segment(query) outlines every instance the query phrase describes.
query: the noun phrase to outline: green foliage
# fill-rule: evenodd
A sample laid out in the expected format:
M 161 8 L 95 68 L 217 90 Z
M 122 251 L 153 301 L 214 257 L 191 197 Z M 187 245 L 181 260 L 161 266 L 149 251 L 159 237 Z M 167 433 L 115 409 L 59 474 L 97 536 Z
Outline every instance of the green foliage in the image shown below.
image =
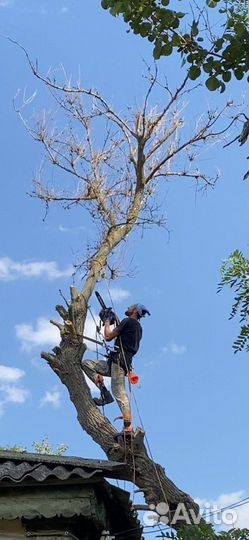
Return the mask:
M 165 538 L 169 538 L 172 540 L 215 540 L 216 536 L 212 526 L 209 524 L 204 523 L 200 525 L 186 525 L 182 528 L 176 533 L 164 533 L 163 536 Z
M 32 445 L 36 453 L 41 454 L 53 455 L 57 455 L 61 456 L 65 454 L 65 453 L 68 449 L 68 446 L 64 444 L 63 443 L 58 445 L 54 446 L 50 444 L 47 436 L 46 436 L 41 440 L 43 441 L 39 442 L 34 441 Z
M 167 538 L 173 540 L 249 540 L 249 529 L 232 529 L 226 532 L 224 531 L 216 533 L 213 528 L 211 524 L 203 524 L 198 526 L 196 525 L 187 525 L 180 530 L 176 533 L 161 532 L 160 538 Z
M 24 453 L 22 452 L 27 452 L 27 448 L 20 445 L 16 445 L 12 446 L 6 445 L 8 446 L 0 446 L 0 451 L 2 450 L 15 452 Z
M 33 441 L 32 446 L 35 452 L 39 454 L 53 455 L 57 455 L 61 456 L 65 454 L 65 453 L 68 449 L 68 446 L 64 444 L 61 444 L 54 446 L 50 444 L 47 436 L 45 436 L 42 440 L 41 442 Z M 23 453 L 24 452 L 28 452 L 27 448 L 20 445 L 16 445 L 12 446 L 0 447 L 0 450 L 7 450 L 15 452 Z
M 170 9 L 170 0 L 102 0 L 102 7 L 108 10 L 113 16 L 122 15 L 124 20 L 134 33 L 146 38 L 154 44 L 153 56 L 156 61 L 163 56 L 170 56 L 175 49 L 180 54 L 183 60 L 181 65 L 190 64 L 189 73 L 190 78 L 194 80 L 200 76 L 202 71 L 207 74 L 206 85 L 211 92 L 219 89 L 222 93 L 233 75 L 239 80 L 249 71 L 249 25 L 248 0 L 207 0 L 206 12 L 200 9 L 193 17 L 189 25 L 189 17 L 187 12 Z M 212 31 L 208 19 L 208 13 L 210 9 L 218 11 L 219 24 L 217 37 Z
M 235 353 L 244 349 L 249 352 L 249 260 L 245 258 L 240 251 L 236 250 L 230 256 L 223 264 L 221 268 L 221 274 L 222 278 L 218 288 L 219 293 L 225 286 L 229 286 L 235 290 L 235 298 L 230 315 L 230 319 L 235 317 L 238 314 L 242 324 L 239 336 L 238 336 L 233 345 L 234 351 Z

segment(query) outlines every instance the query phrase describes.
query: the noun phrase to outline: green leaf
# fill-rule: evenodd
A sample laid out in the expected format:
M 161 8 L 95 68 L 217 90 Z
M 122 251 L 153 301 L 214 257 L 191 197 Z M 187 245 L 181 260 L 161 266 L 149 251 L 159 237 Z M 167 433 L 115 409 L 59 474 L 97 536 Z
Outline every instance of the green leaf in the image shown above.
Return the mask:
M 178 28 L 180 23 L 179 19 L 176 17 L 175 17 L 171 24 L 171 27 L 174 29 Z
M 210 91 L 214 91 L 218 89 L 220 85 L 220 84 L 218 80 L 215 76 L 212 76 L 208 78 L 205 83 L 207 87 Z
M 109 0 L 102 0 L 101 3 L 102 8 L 104 9 L 108 9 L 110 7 L 110 3 Z
M 121 9 L 119 8 L 123 7 L 121 5 L 122 3 L 121 2 L 117 2 L 117 4 L 116 4 L 110 8 L 110 11 L 111 15 L 116 16 L 120 13 Z
M 235 76 L 237 80 L 241 80 L 243 78 L 244 74 L 244 72 L 242 68 L 239 68 L 235 70 L 234 73 Z
M 166 43 L 168 44 L 163 45 L 161 51 L 161 55 L 167 56 L 171 55 L 171 54 L 173 50 L 172 44 L 170 43 Z
M 157 40 L 153 51 L 153 55 L 155 60 L 158 60 L 160 58 L 162 49 L 162 42 L 159 40 Z
M 226 71 L 222 73 L 222 78 L 224 82 L 229 82 L 231 80 L 231 76 L 232 76 L 230 71 Z
M 233 347 L 235 353 L 245 349 L 249 352 L 249 325 L 248 321 L 249 317 L 249 259 L 248 261 L 238 249 L 232 253 L 228 259 L 224 261 L 221 267 L 221 272 L 222 280 L 218 287 L 218 293 L 225 286 L 229 286 L 235 290 L 235 296 L 230 315 L 230 320 L 238 314 L 240 318 L 240 322 L 243 323 L 240 329 L 240 333 L 234 342 Z M 242 540 L 243 536 L 235 537 Z
M 191 35 L 193 36 L 197 36 L 199 32 L 198 25 L 197 21 L 194 20 L 191 27 Z
M 195 80 L 199 77 L 201 73 L 201 69 L 197 66 L 191 66 L 189 70 L 189 77 L 191 80 Z
M 173 14 L 171 10 L 166 9 L 162 8 L 164 9 L 159 9 L 157 15 L 158 19 L 162 22 L 165 27 L 169 27 L 171 24 L 173 20 Z
M 199 38 L 199 20 L 192 17 L 185 6 L 185 1 L 181 5 L 184 12 L 170 9 L 170 0 L 101 0 L 102 9 L 108 9 L 113 16 L 120 14 L 135 34 L 139 34 L 150 42 L 154 43 L 153 57 L 157 60 L 163 55 L 168 56 L 172 53 L 171 46 L 176 49 L 181 61 L 186 58 L 189 63 L 189 67 L 196 66 L 208 74 L 207 86 L 225 91 L 222 82 L 226 84 L 230 75 L 223 75 L 227 70 L 240 81 L 249 70 L 249 34 L 248 27 L 249 19 L 247 1 L 235 0 L 222 1 L 218 0 L 206 0 L 209 9 L 216 7 L 220 14 L 220 18 L 215 28 L 215 35 L 210 36 L 207 28 L 203 28 Z M 220 54 L 220 60 L 212 65 L 216 58 L 212 56 L 212 52 Z M 210 46 L 207 51 L 204 43 L 211 38 Z M 187 27 L 182 20 L 187 15 L 189 24 Z M 198 73 L 191 69 L 192 80 Z M 172 31 L 177 28 L 177 32 Z M 163 50 L 164 45 L 168 45 Z
M 246 30 L 246 25 L 241 22 L 237 22 L 235 25 L 235 31 L 237 32 L 238 36 L 242 36 L 247 29 Z
M 149 36 L 148 35 L 151 30 L 151 25 L 152 24 L 144 22 L 146 23 L 142 23 L 140 27 L 140 35 L 143 37 Z
M 220 90 L 220 93 L 223 93 L 225 91 L 226 87 L 224 82 L 220 82 L 219 86 Z
M 181 44 L 181 40 L 180 36 L 179 36 L 176 34 L 174 34 L 172 38 L 171 44 L 172 42 L 173 46 L 178 46 L 178 48 Z
M 204 72 L 209 73 L 213 72 L 212 71 L 212 65 L 209 63 L 207 62 L 203 64 L 203 68 Z
M 186 60 L 190 63 L 192 63 L 194 61 L 195 57 L 193 53 L 190 53 L 186 58 Z
M 217 2 L 214 0 L 207 0 L 207 2 L 206 2 L 208 6 L 208 7 L 213 8 L 215 8 L 217 6 Z
M 220 38 L 216 40 L 215 43 L 215 51 L 217 52 L 222 48 L 224 41 L 224 39 L 222 38 Z

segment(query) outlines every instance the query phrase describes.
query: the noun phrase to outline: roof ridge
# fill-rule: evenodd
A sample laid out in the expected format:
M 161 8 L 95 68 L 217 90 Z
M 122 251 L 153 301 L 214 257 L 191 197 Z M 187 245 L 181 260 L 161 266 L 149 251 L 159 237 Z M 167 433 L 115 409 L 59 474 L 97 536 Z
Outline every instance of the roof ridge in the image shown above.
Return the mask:
M 10 458 L 9 459 L 17 461 L 40 461 L 54 463 L 62 463 L 75 465 L 76 462 L 82 465 L 91 467 L 98 465 L 102 467 L 108 467 L 112 466 L 113 467 L 117 466 L 118 467 L 126 465 L 125 463 L 99 459 L 84 458 L 77 456 L 62 456 L 55 454 L 44 454 L 28 452 L 22 452 L 10 450 L 4 450 L 0 449 L 0 461 Z

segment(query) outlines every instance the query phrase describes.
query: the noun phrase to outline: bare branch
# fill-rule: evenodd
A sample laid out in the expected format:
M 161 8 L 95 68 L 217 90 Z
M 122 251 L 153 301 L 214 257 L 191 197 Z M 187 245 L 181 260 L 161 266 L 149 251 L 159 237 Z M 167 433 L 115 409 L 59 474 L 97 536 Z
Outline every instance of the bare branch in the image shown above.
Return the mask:
M 25 50 L 21 47 L 36 78 L 46 85 L 60 113 L 57 126 L 50 115 L 44 115 L 40 121 L 32 119 L 28 122 L 22 113 L 31 100 L 25 96 L 20 107 L 14 106 L 28 132 L 42 147 L 45 152 L 44 169 L 35 177 L 34 190 L 31 194 L 44 202 L 47 208 L 50 203 L 59 202 L 67 208 L 77 205 L 90 216 L 92 227 L 91 234 L 93 238 L 91 246 L 86 248 L 86 259 L 77 267 L 86 270 L 81 292 L 72 286 L 70 290 L 71 299 L 65 310 L 62 306 L 55 306 L 64 323 L 50 320 L 60 331 L 61 339 L 59 346 L 53 349 L 54 354 L 42 353 L 42 357 L 46 360 L 68 390 L 70 398 L 75 407 L 80 425 L 104 451 L 109 458 L 127 462 L 127 479 L 135 482 L 138 488 L 142 489 L 148 504 L 164 500 L 169 503 L 169 520 L 178 502 L 184 502 L 189 510 L 198 511 L 198 505 L 185 493 L 178 489 L 166 475 L 162 467 L 149 458 L 144 442 L 144 432 L 140 427 L 135 434 L 133 460 L 131 448 L 125 448 L 121 440 L 118 444 L 114 442 L 116 431 L 107 418 L 102 415 L 92 399 L 82 368 L 82 360 L 87 346 L 83 342 L 85 324 L 91 296 L 97 283 L 108 269 L 115 278 L 117 271 L 112 259 L 119 246 L 123 246 L 134 229 L 140 227 L 142 231 L 152 225 L 165 226 L 166 222 L 161 210 L 159 193 L 160 179 L 179 178 L 194 180 L 197 189 L 212 187 L 217 179 L 217 172 L 208 174 L 198 166 L 198 154 L 209 145 L 220 142 L 239 116 L 234 116 L 227 121 L 229 103 L 220 110 L 201 115 L 185 134 L 183 112 L 185 105 L 182 100 L 188 90 L 188 77 L 186 77 L 174 92 L 160 83 L 157 71 L 152 76 L 149 70 L 149 84 L 142 107 L 134 112 L 130 112 L 128 118 L 115 111 L 111 105 L 95 90 L 83 88 L 79 83 L 73 87 L 71 80 L 63 69 L 64 84 L 59 84 L 53 77 L 50 70 L 47 76 L 41 75 Z M 148 109 L 156 85 L 163 91 L 163 107 Z M 59 178 L 51 184 L 45 179 L 47 164 L 59 172 Z

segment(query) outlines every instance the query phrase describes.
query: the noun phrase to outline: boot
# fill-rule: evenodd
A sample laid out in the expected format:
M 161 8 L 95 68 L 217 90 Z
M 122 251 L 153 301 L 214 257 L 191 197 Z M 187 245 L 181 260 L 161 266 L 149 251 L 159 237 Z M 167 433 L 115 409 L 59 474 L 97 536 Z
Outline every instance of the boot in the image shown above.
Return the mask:
M 124 439 L 133 437 L 134 433 L 133 428 L 131 421 L 131 416 L 129 413 L 125 413 L 123 416 L 124 424 L 123 431 L 116 434 L 114 437 L 115 440 L 118 440 L 119 437 L 121 437 Z
M 111 394 L 104 385 L 100 385 L 100 388 L 101 398 L 93 398 L 93 400 L 97 406 L 103 406 L 111 403 L 114 402 L 114 399 Z

